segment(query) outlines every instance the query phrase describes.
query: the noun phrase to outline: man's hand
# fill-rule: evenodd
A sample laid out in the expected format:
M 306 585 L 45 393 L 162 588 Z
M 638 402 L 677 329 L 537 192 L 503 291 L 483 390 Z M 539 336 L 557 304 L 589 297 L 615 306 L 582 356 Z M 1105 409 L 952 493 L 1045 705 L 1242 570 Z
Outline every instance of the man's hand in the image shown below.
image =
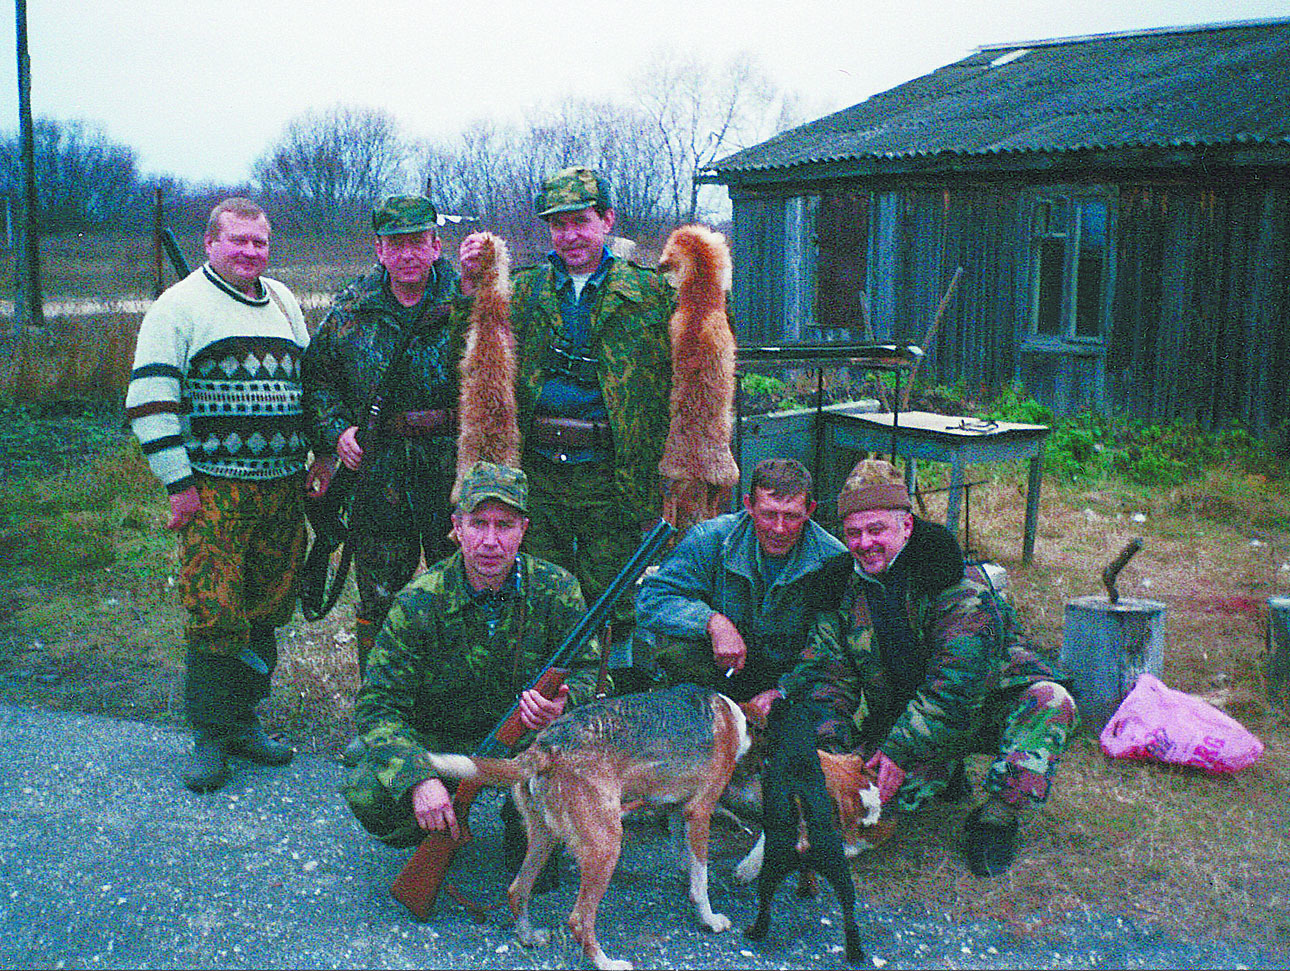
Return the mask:
M 483 245 L 483 234 L 472 234 L 463 239 L 459 247 L 460 281 L 461 294 L 472 297 L 478 288 L 481 250 Z
M 337 454 L 343 464 L 352 471 L 357 471 L 362 461 L 363 451 L 357 440 L 357 434 L 358 430 L 356 426 L 351 426 L 344 431 L 339 438 L 337 446 Z
M 759 713 L 763 721 L 766 721 L 773 700 L 784 697 L 783 692 L 777 688 L 771 688 L 756 695 L 746 703 L 748 707 Z
M 905 773 L 903 769 L 879 750 L 866 764 L 866 768 L 877 774 L 881 802 L 885 805 L 893 798 L 904 781 Z
M 707 625 L 707 631 L 712 640 L 714 662 L 718 670 L 723 673 L 727 672 L 738 673 L 746 664 L 747 650 L 744 640 L 733 623 L 721 613 L 714 613 Z
M 522 723 L 530 730 L 539 730 L 547 726 L 562 714 L 566 705 L 569 689 L 567 684 L 562 684 L 553 700 L 547 698 L 534 689 L 528 689 L 521 694 L 519 702 L 519 711 Z
M 170 515 L 166 526 L 167 530 L 178 530 L 187 525 L 201 508 L 200 497 L 196 486 L 191 486 L 183 491 L 169 496 Z
M 412 802 L 414 814 L 418 824 L 423 829 L 429 831 L 438 831 L 447 830 L 452 838 L 457 841 L 460 837 L 460 828 L 453 809 L 451 797 L 442 782 L 436 778 L 430 778 L 417 785 L 412 791 Z

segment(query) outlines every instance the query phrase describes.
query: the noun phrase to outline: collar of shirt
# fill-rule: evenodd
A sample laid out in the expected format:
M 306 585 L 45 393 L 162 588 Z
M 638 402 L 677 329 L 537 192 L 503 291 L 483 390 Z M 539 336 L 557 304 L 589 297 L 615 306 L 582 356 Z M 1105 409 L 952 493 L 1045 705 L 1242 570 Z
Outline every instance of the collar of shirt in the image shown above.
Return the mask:
M 554 286 L 557 292 L 561 291 L 566 287 L 572 288 L 573 281 L 563 261 L 553 250 L 546 255 L 554 270 Z M 611 265 L 615 258 L 607 247 L 603 247 L 601 260 L 596 270 L 592 273 L 583 290 L 584 295 L 589 287 L 598 288 L 608 273 Z
M 509 577 L 504 581 L 500 590 L 493 590 L 487 589 L 475 590 L 467 580 L 467 587 L 475 604 L 494 606 L 519 596 L 521 589 L 521 577 L 517 558 Z

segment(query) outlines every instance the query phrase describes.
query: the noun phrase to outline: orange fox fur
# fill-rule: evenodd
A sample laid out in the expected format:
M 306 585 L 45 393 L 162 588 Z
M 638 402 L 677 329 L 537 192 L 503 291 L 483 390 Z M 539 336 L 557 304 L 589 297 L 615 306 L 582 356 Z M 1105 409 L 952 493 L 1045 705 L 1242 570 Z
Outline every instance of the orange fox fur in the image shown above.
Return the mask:
M 462 479 L 471 465 L 480 459 L 519 468 L 521 446 L 514 387 L 517 375 L 515 344 L 509 312 L 510 284 L 509 276 L 510 258 L 506 244 L 499 236 L 486 233 L 476 283 L 465 348 L 459 364 L 460 377 L 457 476 L 451 495 L 454 501 L 458 498 Z
M 736 342 L 726 312 L 726 293 L 731 283 L 731 259 L 726 237 L 701 225 L 688 225 L 673 231 L 666 244 L 658 267 L 670 277 L 678 291 L 677 307 L 670 320 L 673 378 L 670 402 L 670 426 L 659 467 L 664 483 L 664 517 L 680 530 L 723 512 L 730 499 L 731 488 L 739 479 L 739 470 L 731 450 Z

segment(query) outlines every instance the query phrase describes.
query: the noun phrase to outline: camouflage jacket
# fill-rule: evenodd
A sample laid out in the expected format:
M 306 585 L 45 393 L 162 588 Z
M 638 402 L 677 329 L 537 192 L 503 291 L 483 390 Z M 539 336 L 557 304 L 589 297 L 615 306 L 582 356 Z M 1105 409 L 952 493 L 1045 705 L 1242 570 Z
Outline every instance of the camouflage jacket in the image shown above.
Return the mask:
M 406 334 L 400 323 L 403 309 L 388 291 L 386 270 L 379 265 L 341 291 L 320 325 L 302 362 L 303 400 L 315 452 L 334 452 L 340 435 L 350 426 L 362 426 L 371 396 Z M 430 304 L 424 310 L 420 323 L 425 332 L 413 339 L 408 352 L 410 356 L 386 406 L 385 412 L 455 408 L 457 404 L 458 363 L 462 343 L 444 315 L 459 290 L 459 279 L 451 263 L 442 258 L 435 263 L 429 293 Z
M 657 519 L 662 504 L 658 467 L 668 430 L 671 381 L 671 355 L 668 324 L 675 305 L 675 294 L 661 274 L 621 259 L 614 259 L 590 314 L 589 354 L 598 359 L 597 375 L 609 418 L 614 446 L 614 476 L 619 495 L 638 523 Z M 534 409 L 546 379 L 544 368 L 550 348 L 564 332 L 553 266 L 546 262 L 514 272 L 510 307 L 519 358 L 518 401 L 521 435 L 529 437 Z
M 475 597 L 466 579 L 459 551 L 429 568 L 398 595 L 369 657 L 365 681 L 358 696 L 355 718 L 379 778 L 396 799 L 434 774 L 425 756 L 428 751 L 467 753 L 483 740 L 586 612 L 586 607 L 578 582 L 564 569 L 521 552 L 517 560 L 517 585 L 493 597 Z M 569 706 L 584 703 L 594 695 L 600 649 L 594 636 L 571 668 Z
M 911 569 L 905 605 L 916 642 L 917 663 L 925 664 L 925 676 L 911 699 L 900 699 L 882 662 L 866 596 L 867 585 L 877 582 L 856 572 L 849 556 L 825 567 L 822 575 L 847 573 L 840 604 L 817 614 L 799 665 L 783 681 L 786 692 L 802 692 L 827 704 L 851 729 L 835 725 L 835 740 L 871 752 L 878 748 L 899 765 L 962 756 L 982 726 L 986 700 L 992 692 L 1057 678 L 1019 629 L 1011 606 L 995 593 L 979 567 L 965 567 L 953 536 L 943 528 L 915 519 L 915 532 L 900 555 Z

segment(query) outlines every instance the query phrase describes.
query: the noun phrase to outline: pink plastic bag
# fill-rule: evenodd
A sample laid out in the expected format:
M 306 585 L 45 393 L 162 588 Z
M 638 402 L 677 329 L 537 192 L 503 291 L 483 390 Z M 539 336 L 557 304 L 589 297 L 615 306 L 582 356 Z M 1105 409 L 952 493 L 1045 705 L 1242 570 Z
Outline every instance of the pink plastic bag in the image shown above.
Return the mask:
M 1171 688 L 1152 675 L 1143 673 L 1100 734 L 1101 749 L 1111 757 L 1154 759 L 1168 763 L 1196 767 L 1214 774 L 1231 773 L 1253 764 L 1264 752 L 1264 744 L 1233 718 L 1199 698 Z

